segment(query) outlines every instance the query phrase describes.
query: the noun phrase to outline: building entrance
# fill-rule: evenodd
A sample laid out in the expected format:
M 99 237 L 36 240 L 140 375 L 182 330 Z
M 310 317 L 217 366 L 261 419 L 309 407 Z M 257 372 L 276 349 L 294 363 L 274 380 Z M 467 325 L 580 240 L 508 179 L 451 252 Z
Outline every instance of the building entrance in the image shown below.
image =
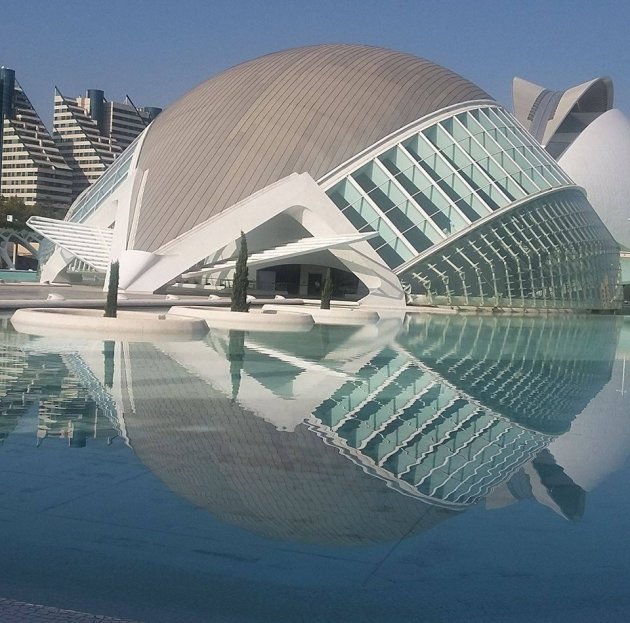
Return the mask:
M 309 273 L 308 275 L 307 296 L 312 297 L 320 297 L 321 295 L 323 280 L 323 275 L 320 273 Z

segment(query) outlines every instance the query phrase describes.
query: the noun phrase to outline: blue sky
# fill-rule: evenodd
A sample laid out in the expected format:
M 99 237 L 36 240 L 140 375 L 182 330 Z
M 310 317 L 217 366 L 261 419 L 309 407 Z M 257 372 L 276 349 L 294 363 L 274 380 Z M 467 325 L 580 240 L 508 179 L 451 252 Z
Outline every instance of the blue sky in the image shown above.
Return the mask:
M 363 43 L 401 50 L 436 61 L 473 81 L 511 109 L 511 80 L 515 74 L 553 89 L 562 89 L 600 75 L 611 75 L 615 84 L 615 105 L 630 116 L 630 0 L 470 0 L 466 1 L 380 0 L 205 0 L 111 0 L 104 2 L 65 0 L 23 0 L 0 3 L 0 63 L 17 70 L 17 77 L 45 122 L 51 124 L 53 87 L 57 85 L 68 96 L 78 96 L 89 88 L 102 88 L 109 99 L 122 99 L 127 92 L 138 106 L 168 106 L 193 87 L 218 72 L 237 63 L 270 52 L 295 46 L 333 42 Z

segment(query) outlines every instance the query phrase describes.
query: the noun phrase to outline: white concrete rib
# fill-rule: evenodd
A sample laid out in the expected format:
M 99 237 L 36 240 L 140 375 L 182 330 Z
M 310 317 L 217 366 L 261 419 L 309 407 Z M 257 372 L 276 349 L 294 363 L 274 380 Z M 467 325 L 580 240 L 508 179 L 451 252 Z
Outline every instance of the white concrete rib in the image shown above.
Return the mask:
M 47 239 L 86 263 L 99 272 L 106 272 L 109 266 L 113 233 L 113 229 L 101 229 L 67 221 L 63 221 L 44 217 L 35 216 L 28 219 L 28 225 Z
M 379 233 L 371 230 L 370 232 L 324 237 L 311 237 L 301 239 L 255 253 L 249 256 L 247 261 L 248 267 L 295 257 L 326 249 L 343 247 L 372 238 Z M 197 277 L 205 274 L 227 270 L 236 267 L 236 259 L 230 259 L 221 261 L 196 271 L 191 271 L 183 274 L 182 277 L 187 278 Z

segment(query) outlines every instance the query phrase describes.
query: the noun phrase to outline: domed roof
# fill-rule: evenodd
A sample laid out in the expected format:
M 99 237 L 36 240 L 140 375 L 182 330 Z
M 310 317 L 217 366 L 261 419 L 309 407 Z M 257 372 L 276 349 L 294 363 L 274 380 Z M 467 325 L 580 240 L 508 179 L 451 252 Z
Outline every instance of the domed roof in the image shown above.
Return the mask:
M 139 171 L 148 171 L 134 247 L 140 250 L 151 251 L 239 201 L 294 172 L 308 172 L 316 180 L 377 141 L 409 123 L 448 106 L 466 101 L 491 99 L 483 90 L 448 69 L 409 54 L 361 45 L 323 45 L 292 49 L 264 56 L 228 69 L 194 89 L 160 115 L 149 129 L 138 160 Z

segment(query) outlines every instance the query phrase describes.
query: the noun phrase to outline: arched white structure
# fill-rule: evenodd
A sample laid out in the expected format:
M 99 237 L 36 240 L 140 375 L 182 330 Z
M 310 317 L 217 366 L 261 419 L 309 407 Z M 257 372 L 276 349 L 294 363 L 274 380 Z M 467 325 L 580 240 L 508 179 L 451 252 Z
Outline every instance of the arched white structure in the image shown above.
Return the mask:
M 607 309 L 615 308 L 619 267 L 616 244 L 593 211 L 584 194 L 512 116 L 478 87 L 443 67 L 409 55 L 366 46 L 334 45 L 293 49 L 266 56 L 232 68 L 197 87 L 160 116 L 99 181 L 78 199 L 67 219 L 87 227 L 113 228 L 110 256 L 121 261 L 121 288 L 150 293 L 187 276 L 214 272 L 220 278 L 229 278 L 231 269 L 220 264 L 233 258 L 241 231 L 247 235 L 249 252 L 256 254 L 259 270 L 297 261 L 303 266 L 339 268 L 353 273 L 363 285 L 364 302 L 401 306 L 407 298 L 415 302 L 476 307 Z M 45 265 L 41 278 L 52 281 L 60 276 L 77 247 L 66 243 Z M 47 223 L 49 239 L 61 244 Z M 324 240 L 336 241 L 323 251 Z
M 630 175 L 630 121 L 616 108 L 601 115 L 580 134 L 559 160 L 559 164 L 577 183 L 587 189 L 589 200 L 609 229 L 625 250 L 630 250 Z
M 554 157 L 558 158 L 582 130 L 595 120 L 598 116 L 611 109 L 613 104 L 613 81 L 607 77 L 597 78 L 563 91 L 553 91 L 515 76 L 513 83 L 514 115 Z
M 630 121 L 618 110 L 613 108 L 613 84 L 610 78 L 605 77 L 592 80 L 563 91 L 552 91 L 519 78 L 514 78 L 513 87 L 514 114 L 538 140 L 577 184 L 586 189 L 589 200 L 606 226 L 613 234 L 621 249 L 622 283 L 630 284 L 630 183 L 628 172 L 630 165 Z

